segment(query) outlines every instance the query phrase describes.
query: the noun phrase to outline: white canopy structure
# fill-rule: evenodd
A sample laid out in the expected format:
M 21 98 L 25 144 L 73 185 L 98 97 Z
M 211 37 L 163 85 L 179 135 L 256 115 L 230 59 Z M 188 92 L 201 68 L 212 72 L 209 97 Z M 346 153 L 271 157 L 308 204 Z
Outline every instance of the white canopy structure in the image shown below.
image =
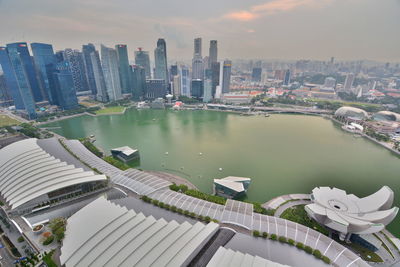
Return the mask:
M 379 232 L 396 217 L 398 211 L 397 207 L 389 208 L 393 205 L 394 193 L 388 186 L 384 186 L 380 190 L 373 194 L 363 198 L 359 198 L 352 194 L 348 194 L 344 191 L 336 188 L 320 187 L 313 189 L 311 196 L 313 203 L 305 206 L 308 215 L 321 224 L 342 234 L 342 236 L 348 234 L 369 234 Z
M 99 198 L 80 210 L 68 219 L 65 238 L 61 250 L 60 262 L 67 267 L 78 266 L 108 266 L 112 267 L 117 266 L 187 266 L 191 261 L 218 230 L 218 224 L 212 222 L 206 225 L 199 222 L 193 225 L 187 222 L 180 224 L 173 220 L 168 222 L 163 219 L 156 220 L 153 216 L 147 217 L 141 213 L 137 214 L 133 211 L 110 202 L 103 198 Z
M 50 199 L 46 194 L 68 187 L 85 183 L 107 181 L 106 175 L 97 175 L 91 171 L 86 171 L 82 168 L 77 168 L 73 165 L 59 159 L 45 151 L 38 143 L 39 140 L 32 138 L 16 142 L 7 146 L 0 150 L 0 193 L 12 210 L 15 209 L 31 201 L 36 200 L 33 204 L 43 202 Z M 51 140 L 47 145 L 51 144 L 55 140 Z M 40 140 L 42 142 L 47 140 Z
M 267 260 L 258 256 L 254 256 L 237 251 L 232 251 L 234 250 L 223 248 L 225 247 L 220 247 L 211 259 L 207 266 L 208 267 L 228 267 L 232 266 L 245 267 L 280 267 L 287 266 Z

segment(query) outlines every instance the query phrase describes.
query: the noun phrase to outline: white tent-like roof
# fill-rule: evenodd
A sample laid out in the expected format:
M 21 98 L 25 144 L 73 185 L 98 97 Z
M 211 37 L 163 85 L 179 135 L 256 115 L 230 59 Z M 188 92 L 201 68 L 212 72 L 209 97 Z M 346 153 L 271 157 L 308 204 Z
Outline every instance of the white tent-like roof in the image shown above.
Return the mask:
M 251 181 L 251 179 L 250 178 L 242 177 L 229 176 L 221 179 L 214 179 L 214 183 L 223 186 L 232 190 L 236 192 L 241 192 L 245 191 L 245 188 L 242 182 Z
M 90 171 L 85 171 L 81 168 L 77 168 L 73 165 L 69 165 L 49 154 L 39 146 L 36 139 L 32 138 L 16 142 L 7 146 L 0 150 L 0 192 L 12 209 L 14 209 L 40 196 L 62 188 L 77 184 L 98 181 L 107 180 L 106 175 L 97 175 Z
M 133 154 L 138 151 L 137 149 L 133 149 L 128 146 L 125 146 L 121 147 L 112 149 L 112 151 L 120 152 L 126 155 L 127 156 L 129 156 Z
M 211 259 L 207 266 L 208 267 L 228 267 L 232 266 L 243 267 L 280 267 L 287 266 L 267 260 L 258 256 L 254 256 L 237 251 L 232 251 L 234 250 L 223 248 L 225 247 L 220 247 Z
M 206 225 L 199 222 L 193 225 L 187 222 L 180 224 L 175 221 L 168 222 L 163 219 L 156 220 L 153 216 L 147 217 L 141 213 L 137 214 L 133 211 L 110 202 L 103 198 L 99 198 L 80 210 L 68 219 L 65 238 L 61 250 L 60 262 L 67 267 L 78 266 L 163 266 L 185 266 L 192 260 L 218 229 L 218 224 L 212 222 Z

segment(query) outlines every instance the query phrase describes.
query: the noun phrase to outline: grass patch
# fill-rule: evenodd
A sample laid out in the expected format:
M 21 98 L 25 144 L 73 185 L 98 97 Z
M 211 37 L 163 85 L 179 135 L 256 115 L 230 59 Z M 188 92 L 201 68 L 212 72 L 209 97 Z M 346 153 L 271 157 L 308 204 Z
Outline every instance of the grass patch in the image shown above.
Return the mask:
M 104 157 L 103 159 L 110 164 L 118 168 L 123 171 L 128 169 L 131 167 L 129 166 L 123 162 L 114 158 L 113 156 L 106 156 L 108 157 Z
M 43 259 L 43 262 L 49 267 L 57 267 L 57 264 L 53 261 L 52 257 L 55 251 L 53 250 L 50 251 L 50 252 L 46 254 L 46 251 L 45 254 L 42 259 Z
M 18 124 L 22 123 L 6 115 L 0 115 L 0 127 L 11 126 L 16 125 L 20 125 Z
M 280 217 L 303 225 L 313 229 L 325 235 L 329 234 L 327 230 L 309 217 L 307 213 L 304 209 L 305 205 L 298 205 L 296 206 L 295 206 L 285 210 Z
M 125 107 L 121 106 L 114 106 L 110 107 L 106 107 L 106 108 L 95 111 L 96 116 L 97 115 L 101 115 L 113 113 L 122 113 L 124 111 Z

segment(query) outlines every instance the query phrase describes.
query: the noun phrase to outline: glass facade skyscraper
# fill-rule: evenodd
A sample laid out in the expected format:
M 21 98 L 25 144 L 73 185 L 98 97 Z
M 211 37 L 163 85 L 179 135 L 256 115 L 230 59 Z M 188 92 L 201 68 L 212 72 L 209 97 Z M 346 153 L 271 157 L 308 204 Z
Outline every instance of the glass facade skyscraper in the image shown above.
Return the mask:
M 218 55 L 217 40 L 212 40 L 210 41 L 209 56 L 209 60 L 208 64 L 209 64 L 208 68 L 212 68 L 212 64 L 218 62 Z
M 132 92 L 132 98 L 137 101 L 143 99 L 145 95 L 146 89 L 146 75 L 145 70 L 142 66 L 134 65 L 131 67 L 132 75 L 132 83 L 133 87 Z
M 142 48 L 138 48 L 137 52 L 136 50 L 135 53 L 135 64 L 144 68 L 146 77 L 148 79 L 152 78 L 151 77 L 151 72 L 149 55 L 148 51 L 143 51 Z
M 55 88 L 56 95 L 57 99 L 57 103 L 63 110 L 67 110 L 74 109 L 78 107 L 78 101 L 72 75 L 70 66 L 68 61 L 62 61 L 53 66 L 53 72 L 52 76 L 50 80 L 51 86 Z
M 118 63 L 117 53 L 115 49 L 109 48 L 101 44 L 101 57 L 102 65 L 104 76 L 107 92 L 109 102 L 110 101 L 116 101 L 122 99 L 122 94 L 120 78 L 119 72 Z
M 91 54 L 95 52 L 96 50 L 94 45 L 90 43 L 82 46 L 82 52 L 86 75 L 88 83 L 88 87 L 94 96 L 95 95 L 97 94 L 97 90 L 95 76 L 93 68 L 93 64 L 91 58 Z
M 117 53 L 119 69 L 122 93 L 131 93 L 132 89 L 132 87 L 130 83 L 131 79 L 131 75 L 128 56 L 127 45 L 121 44 L 115 45 L 115 49 Z
M 88 91 L 89 90 L 88 86 L 88 82 L 86 76 L 84 64 L 83 56 L 81 52 L 77 50 L 67 49 L 65 49 L 64 54 L 64 60 L 65 60 L 69 62 L 69 66 L 71 71 L 74 83 L 75 90 L 78 92 L 84 91 Z
M 155 50 L 155 79 L 160 79 L 164 80 L 164 83 L 167 84 L 169 80 L 168 77 L 167 57 L 166 44 L 165 40 L 163 39 L 158 39 L 157 43 L 157 47 Z

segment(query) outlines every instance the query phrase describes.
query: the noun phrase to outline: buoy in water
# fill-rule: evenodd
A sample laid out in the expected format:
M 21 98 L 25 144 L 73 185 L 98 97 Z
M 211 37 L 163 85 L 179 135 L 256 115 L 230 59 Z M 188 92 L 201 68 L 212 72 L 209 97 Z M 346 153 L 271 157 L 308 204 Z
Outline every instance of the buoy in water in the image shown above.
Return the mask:
M 219 167 L 219 171 L 222 171 L 224 169 L 220 168 Z
M 203 155 L 203 153 L 201 152 L 199 152 L 199 155 Z
M 168 155 L 169 153 L 170 152 L 165 152 L 165 155 Z

